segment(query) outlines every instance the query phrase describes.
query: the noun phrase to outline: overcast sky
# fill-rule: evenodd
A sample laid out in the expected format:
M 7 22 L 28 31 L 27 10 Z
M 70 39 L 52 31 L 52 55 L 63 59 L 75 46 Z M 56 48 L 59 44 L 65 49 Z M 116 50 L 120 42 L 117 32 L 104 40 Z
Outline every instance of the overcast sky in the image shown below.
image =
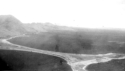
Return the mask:
M 71 26 L 83 27 L 100 28 L 112 27 L 119 28 L 125 28 L 125 1 L 123 0 L 0 0 L 0 15 L 5 15 L 10 14 L 14 16 L 24 23 L 37 22 L 49 22 L 55 24 Z

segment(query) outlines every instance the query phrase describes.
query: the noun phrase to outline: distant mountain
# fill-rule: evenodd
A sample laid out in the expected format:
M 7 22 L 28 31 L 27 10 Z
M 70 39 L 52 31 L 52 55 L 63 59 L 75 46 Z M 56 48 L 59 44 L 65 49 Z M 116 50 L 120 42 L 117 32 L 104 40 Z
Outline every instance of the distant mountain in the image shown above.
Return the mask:
M 21 22 L 13 16 L 11 15 L 0 15 L 0 37 L 5 37 L 9 36 L 18 35 L 22 34 L 26 32 L 25 28 L 23 26 L 22 22 Z
M 65 30 L 68 31 L 66 30 L 73 31 L 74 31 L 74 29 L 70 27 L 62 26 L 55 25 L 50 23 L 28 23 L 26 24 L 25 22 L 25 24 L 18 20 L 18 19 L 11 15 L 0 15 L 0 37 L 14 36 L 24 34 L 25 34 L 29 33 L 27 34 L 32 33 L 38 33 L 50 31 L 61 31 Z

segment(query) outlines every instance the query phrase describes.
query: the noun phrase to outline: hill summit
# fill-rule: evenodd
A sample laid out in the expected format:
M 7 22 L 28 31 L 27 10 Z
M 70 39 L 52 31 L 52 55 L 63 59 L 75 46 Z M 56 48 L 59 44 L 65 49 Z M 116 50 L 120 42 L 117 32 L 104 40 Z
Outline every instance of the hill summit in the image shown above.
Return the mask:
M 25 28 L 23 26 L 22 22 L 18 20 L 18 19 L 11 15 L 0 15 L 0 37 L 4 37 L 9 36 L 22 34 L 22 33 L 26 32 Z

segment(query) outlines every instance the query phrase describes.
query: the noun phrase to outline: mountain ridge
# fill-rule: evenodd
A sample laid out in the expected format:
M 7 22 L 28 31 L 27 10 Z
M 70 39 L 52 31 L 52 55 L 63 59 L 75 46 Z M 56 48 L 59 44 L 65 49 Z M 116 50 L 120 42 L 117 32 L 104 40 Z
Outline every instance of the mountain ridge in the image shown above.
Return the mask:
M 44 23 L 33 23 L 27 24 L 23 23 L 15 17 L 11 15 L 0 15 L 0 37 L 4 37 L 13 36 L 24 34 L 34 33 L 38 33 L 50 31 L 62 31 L 60 30 L 64 31 L 62 30 L 66 31 L 64 30 L 68 31 L 66 30 L 74 31 L 74 29 L 69 27 L 63 26 L 54 25 L 54 24 L 48 22 Z

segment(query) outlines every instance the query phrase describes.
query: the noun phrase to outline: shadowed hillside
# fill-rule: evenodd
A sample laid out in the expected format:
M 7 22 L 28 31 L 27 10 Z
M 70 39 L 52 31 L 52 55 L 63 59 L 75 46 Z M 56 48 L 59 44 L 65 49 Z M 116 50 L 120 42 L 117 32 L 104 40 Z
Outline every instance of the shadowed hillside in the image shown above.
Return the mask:
M 17 51 L 16 51 L 0 50 L 0 62 L 1 68 L 0 66 L 0 71 L 72 71 L 69 65 L 66 64 L 66 61 L 58 57 L 46 55 L 42 54 L 29 52 Z

